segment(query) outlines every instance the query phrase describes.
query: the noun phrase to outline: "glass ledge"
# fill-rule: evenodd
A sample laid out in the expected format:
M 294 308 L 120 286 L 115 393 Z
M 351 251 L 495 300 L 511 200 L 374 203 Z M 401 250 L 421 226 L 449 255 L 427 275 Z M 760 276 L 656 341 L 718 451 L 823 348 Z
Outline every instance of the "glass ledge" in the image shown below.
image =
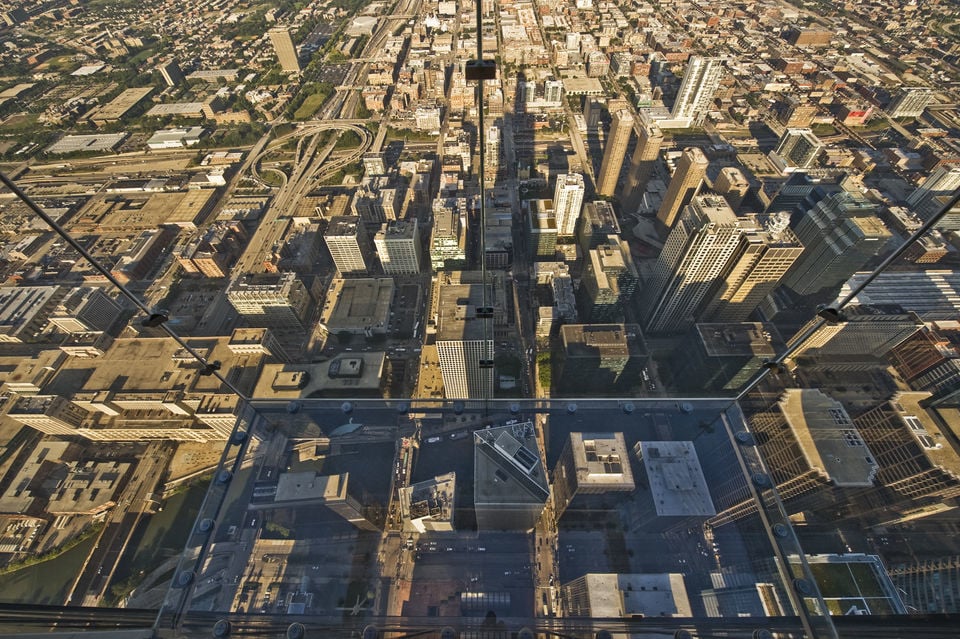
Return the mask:
M 218 619 L 249 632 L 280 632 L 294 622 L 322 630 L 323 636 L 352 636 L 374 628 L 388 637 L 450 628 L 464 636 L 529 628 L 541 633 L 588 637 L 601 630 L 619 633 L 691 631 L 696 636 L 748 636 L 760 629 L 822 637 L 836 636 L 827 608 L 738 405 L 730 399 L 681 399 L 476 400 L 342 400 L 252 401 L 241 416 L 212 483 L 159 616 L 157 630 L 209 634 Z

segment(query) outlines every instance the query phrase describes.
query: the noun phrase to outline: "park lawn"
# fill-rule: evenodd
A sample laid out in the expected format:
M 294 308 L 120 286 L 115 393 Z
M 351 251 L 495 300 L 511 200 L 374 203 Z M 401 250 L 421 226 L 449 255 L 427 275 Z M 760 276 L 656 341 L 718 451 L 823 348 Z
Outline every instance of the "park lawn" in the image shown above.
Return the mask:
M 293 117 L 297 120 L 304 120 L 308 119 L 320 108 L 330 94 L 321 92 L 313 94 L 307 97 L 295 112 Z

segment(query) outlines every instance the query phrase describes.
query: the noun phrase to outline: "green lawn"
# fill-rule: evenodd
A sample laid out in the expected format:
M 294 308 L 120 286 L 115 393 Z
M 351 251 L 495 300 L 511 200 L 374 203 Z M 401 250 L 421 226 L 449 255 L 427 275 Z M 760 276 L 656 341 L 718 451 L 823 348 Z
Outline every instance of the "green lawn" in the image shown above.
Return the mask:
M 885 594 L 879 584 L 871 564 L 859 563 L 850 563 L 849 567 L 858 586 L 862 595 L 866 597 L 885 597 Z
M 838 564 L 824 563 L 822 564 L 811 564 L 810 569 L 820 589 L 822 595 L 827 598 L 847 597 L 856 594 L 856 585 L 846 564 Z
M 295 112 L 293 117 L 297 120 L 305 120 L 310 118 L 320 108 L 327 98 L 329 94 L 324 92 L 319 93 L 315 93 L 307 97 Z

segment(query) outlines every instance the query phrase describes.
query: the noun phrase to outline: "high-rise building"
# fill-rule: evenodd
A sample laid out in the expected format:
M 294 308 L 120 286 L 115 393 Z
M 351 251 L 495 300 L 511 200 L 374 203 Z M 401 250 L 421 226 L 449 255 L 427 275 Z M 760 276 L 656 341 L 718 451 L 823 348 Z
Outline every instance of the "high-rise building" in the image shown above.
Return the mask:
M 549 496 L 546 470 L 540 457 L 533 422 L 524 422 L 500 427 L 492 427 L 474 431 L 474 507 L 478 527 L 481 531 L 498 530 L 530 531 L 540 517 Z
M 157 67 L 158 70 L 168 86 L 173 87 L 185 81 L 184 74 L 175 60 L 171 60 Z
M 758 444 L 788 513 L 792 514 L 806 509 L 825 510 L 837 502 L 839 497 L 835 490 L 872 488 L 878 469 L 878 465 L 843 405 L 817 389 L 787 389 L 775 407 L 756 413 L 751 417 L 752 431 L 758 439 Z M 718 513 L 713 525 L 719 525 L 756 512 L 756 503 L 751 499 L 747 499 Z
M 383 224 L 373 240 L 384 272 L 389 275 L 400 274 L 415 274 L 420 272 L 421 256 L 421 244 L 417 220 L 415 217 L 408 220 L 396 221 Z
M 564 585 L 563 590 L 567 608 L 566 615 L 571 617 L 608 618 L 679 617 L 688 617 L 693 615 L 682 573 L 645 574 L 627 573 L 610 573 L 606 574 L 588 573 Z
M 931 269 L 920 271 L 885 271 L 878 274 L 851 302 L 866 305 L 898 305 L 907 311 L 922 315 L 941 316 L 945 314 L 954 315 L 960 312 L 960 271 L 953 269 Z M 864 272 L 859 272 L 852 275 L 841 287 L 840 293 L 845 295 L 861 284 L 869 274 Z
M 300 73 L 301 69 L 296 48 L 293 43 L 290 32 L 287 28 L 281 27 L 276 27 L 269 30 L 268 34 L 277 56 L 282 70 L 289 73 L 291 72 Z
M 814 332 L 806 337 L 792 355 L 806 369 L 824 368 L 836 371 L 886 369 L 889 364 L 887 354 L 913 335 L 923 327 L 923 321 L 914 313 L 910 313 L 895 305 L 873 306 L 858 304 L 848 304 L 844 309 L 845 322 L 821 324 Z M 812 329 L 818 322 L 811 320 L 803 329 Z
M 665 365 L 660 367 L 660 374 L 666 384 L 683 393 L 739 390 L 761 369 L 765 360 L 773 358 L 786 347 L 773 324 L 754 322 L 738 322 L 734 323 L 697 323 L 671 354 Z
M 610 59 L 607 54 L 601 51 L 591 51 L 586 57 L 586 73 L 588 77 L 601 77 L 607 75 L 610 69 Z
M 641 484 L 646 484 L 647 490 L 639 491 L 635 498 L 635 509 L 632 514 L 630 526 L 632 531 L 662 532 L 696 526 L 717 513 L 694 442 L 690 441 L 637 441 L 633 450 L 642 469 L 636 475 Z
M 639 384 L 640 372 L 647 363 L 648 355 L 639 326 L 635 324 L 567 324 L 560 327 L 560 333 L 564 354 L 563 363 L 558 375 L 558 388 L 562 392 L 578 395 L 586 393 L 608 395 L 612 392 L 628 392 Z
M 598 99 L 586 96 L 584 106 L 584 118 L 588 130 L 595 129 L 599 126 L 600 118 L 603 109 L 603 105 Z
M 485 176 L 488 181 L 494 180 L 500 164 L 501 140 L 501 131 L 499 127 L 495 125 L 489 125 L 485 138 L 484 167 L 486 174 Z
M 493 360 L 495 326 L 504 322 L 504 308 L 502 272 L 487 273 L 486 296 L 484 300 L 484 284 L 479 272 L 455 272 L 439 274 L 432 313 L 436 315 L 436 343 L 446 398 L 471 399 L 492 398 L 494 368 L 483 365 Z M 478 316 L 478 309 L 485 305 L 493 309 L 493 319 Z
M 923 613 L 960 613 L 960 554 L 936 559 L 928 559 L 909 564 L 902 564 L 891 567 L 889 573 L 891 579 L 903 596 L 904 602 Z
M 581 299 L 582 315 L 587 321 L 598 323 L 622 321 L 626 310 L 632 305 L 632 301 L 639 279 L 638 272 L 630 253 L 629 244 L 615 236 L 608 236 L 606 241 L 588 252 L 581 282 Z
M 737 211 L 748 193 L 750 188 L 750 183 L 740 170 L 734 167 L 723 167 L 713 184 L 713 190 L 724 196 L 731 208 Z
M 375 176 L 384 175 L 386 172 L 386 168 L 384 156 L 383 152 L 370 152 L 363 155 L 362 160 L 364 168 L 364 176 Z
M 699 316 L 699 321 L 710 322 L 744 322 L 767 295 L 773 291 L 804 249 L 794 233 L 786 226 L 772 226 L 765 228 L 752 218 L 742 218 L 743 232 L 739 246 L 730 261 L 720 283 Z
M 64 296 L 66 290 L 55 286 L 19 287 L 5 286 L 0 288 L 0 342 L 25 342 L 34 341 L 47 324 L 51 311 L 55 310 L 58 303 Z
M 811 168 L 825 148 L 823 144 L 813 133 L 810 129 L 787 129 L 781 137 L 776 149 L 770 152 L 770 159 L 776 168 L 783 173 L 788 173 L 805 170 Z
M 421 533 L 430 532 L 449 532 L 454 530 L 456 474 L 451 472 L 404 487 L 399 490 L 400 508 L 404 531 Z
M 825 289 L 838 289 L 844 281 L 882 251 L 891 237 L 891 233 L 879 218 L 875 217 L 876 206 L 858 194 L 842 191 L 823 199 L 802 217 L 795 227 L 796 235 L 804 247 L 804 251 L 784 278 L 782 283 L 799 295 L 811 295 Z
M 935 367 L 941 366 L 950 360 L 960 358 L 957 345 L 958 332 L 951 330 L 941 331 L 936 322 L 925 325 L 892 349 L 888 354 L 891 362 L 900 377 L 914 390 L 930 390 L 926 388 L 920 388 L 915 383 L 919 378 Z
M 562 81 L 555 79 L 551 77 L 546 80 L 544 84 L 544 101 L 551 104 L 558 104 L 562 102 L 563 85 Z
M 815 179 L 805 172 L 796 172 L 790 174 L 772 195 L 761 189 L 756 193 L 765 205 L 764 213 L 769 214 L 783 212 L 791 213 L 793 226 L 804 213 L 831 194 L 844 190 L 838 180 Z
M 581 213 L 585 189 L 584 176 L 577 173 L 558 174 L 556 183 L 553 201 L 558 235 L 562 237 L 573 236 Z
M 891 101 L 886 110 L 888 115 L 893 118 L 904 118 L 911 117 L 916 118 L 921 116 L 926 108 L 933 100 L 933 91 L 927 87 L 905 87 L 899 91 L 897 95 Z
M 637 140 L 622 198 L 625 202 L 628 209 L 635 209 L 641 199 L 652 174 L 655 164 L 659 157 L 660 150 L 663 143 L 663 134 L 659 127 L 653 122 L 643 124 L 639 129 Z
M 584 205 L 580 226 L 577 231 L 578 242 L 584 254 L 602 244 L 607 242 L 607 238 L 611 235 L 620 235 L 620 227 L 612 204 L 606 201 L 598 200 Z
M 59 303 L 56 309 L 50 314 L 49 321 L 63 331 L 71 333 L 80 333 L 94 331 L 106 331 L 115 323 L 122 312 L 120 305 L 106 294 L 102 288 L 78 287 L 71 290 Z
M 783 38 L 792 44 L 798 47 L 817 47 L 829 45 L 835 35 L 832 31 L 821 28 L 803 28 L 796 25 L 791 25 L 788 29 L 784 30 L 781 34 Z
M 960 455 L 950 442 L 955 436 L 955 425 L 940 422 L 936 411 L 925 408 L 923 404 L 931 395 L 924 392 L 898 392 L 891 400 L 860 415 L 853 420 L 860 434 L 869 447 L 879 465 L 877 480 L 916 506 L 936 502 L 940 503 L 960 497 Z M 956 410 L 950 410 L 951 416 L 956 414 Z
M 818 106 L 814 104 L 803 102 L 795 98 L 787 97 L 784 102 L 778 103 L 778 119 L 780 123 L 789 128 L 801 128 L 810 127 L 814 118 L 818 111 Z
M 358 216 L 340 216 L 331 218 L 324 234 L 324 239 L 334 262 L 340 274 L 364 274 L 368 272 L 369 240 L 365 229 Z
M 658 220 L 668 229 L 672 227 L 677 216 L 681 209 L 688 204 L 700 188 L 706 175 L 709 162 L 702 150 L 696 147 L 691 147 L 684 150 L 680 158 L 657 215 Z
M 700 123 L 712 106 L 714 95 L 721 82 L 724 68 L 723 59 L 719 58 L 698 56 L 691 56 L 670 115 L 673 120 L 687 120 L 687 126 Z
M 614 196 L 623 162 L 634 125 L 634 119 L 630 112 L 624 109 L 613 113 L 611 127 L 606 142 L 598 182 L 597 194 L 604 196 Z
M 724 271 L 741 242 L 743 231 L 740 221 L 720 196 L 696 196 L 684 209 L 670 233 L 664 247 L 642 289 L 640 305 L 647 331 L 657 333 L 686 331 L 693 325 L 697 310 Z
M 462 269 L 466 264 L 466 198 L 437 198 L 433 203 L 432 209 L 434 220 L 431 237 L 430 252 L 431 267 L 434 271 Z
M 536 259 L 552 261 L 556 256 L 557 230 L 557 223 L 552 200 L 537 199 L 530 202 L 532 206 L 528 216 L 530 240 L 530 247 Z
M 906 203 L 922 220 L 926 221 L 936 213 L 940 206 L 936 198 L 952 195 L 960 186 L 960 167 L 943 165 L 935 169 L 923 183 L 907 198 Z
M 227 291 L 227 298 L 239 315 L 243 316 L 250 326 L 276 329 L 278 331 L 301 331 L 306 327 L 312 299 L 304 284 L 297 278 L 295 272 L 242 275 L 233 281 Z
M 349 472 L 335 475 L 319 475 L 313 470 L 296 472 L 283 472 L 278 475 L 273 499 L 264 503 L 252 500 L 251 508 L 268 508 L 273 509 L 323 506 L 361 530 L 374 531 L 379 528 L 370 514 L 372 504 L 366 495 L 359 489 L 354 486 L 359 483 L 351 478 Z
M 583 501 L 587 501 L 592 508 L 609 493 L 632 492 L 635 488 L 629 457 L 629 452 L 622 432 L 610 433 L 593 433 L 571 432 L 569 437 L 552 473 L 552 482 L 554 489 L 554 505 L 558 518 L 575 500 L 574 509 Z M 584 500 L 583 496 L 601 496 L 597 499 L 588 497 Z

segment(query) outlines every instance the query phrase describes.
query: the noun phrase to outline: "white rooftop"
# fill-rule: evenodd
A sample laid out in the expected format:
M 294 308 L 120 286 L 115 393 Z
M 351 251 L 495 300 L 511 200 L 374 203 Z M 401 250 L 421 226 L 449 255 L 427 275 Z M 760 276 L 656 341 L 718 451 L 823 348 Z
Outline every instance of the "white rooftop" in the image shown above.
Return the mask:
M 658 516 L 713 516 L 716 512 L 692 441 L 651 441 L 640 442 L 641 456 Z

